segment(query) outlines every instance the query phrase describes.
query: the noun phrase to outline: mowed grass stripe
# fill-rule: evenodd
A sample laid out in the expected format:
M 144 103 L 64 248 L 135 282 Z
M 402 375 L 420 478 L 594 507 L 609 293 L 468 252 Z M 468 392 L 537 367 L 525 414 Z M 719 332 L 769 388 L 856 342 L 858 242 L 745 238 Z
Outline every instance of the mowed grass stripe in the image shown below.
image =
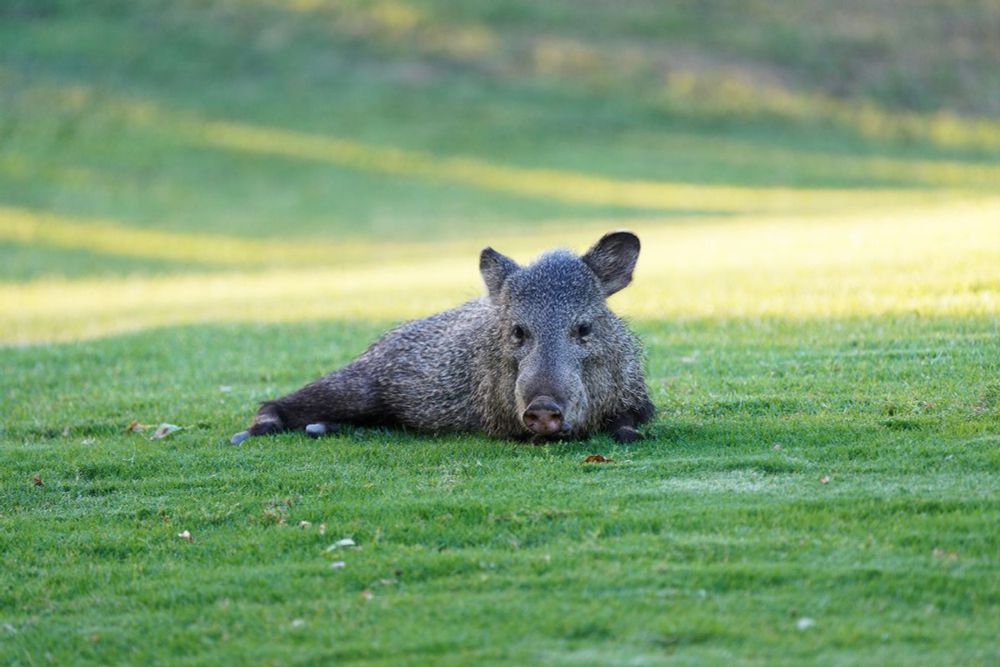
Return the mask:
M 647 221 L 605 220 L 610 228 L 628 226 L 639 232 L 644 244 L 635 285 L 614 300 L 617 308 L 632 318 L 728 316 L 834 317 L 913 312 L 927 314 L 991 314 L 1000 309 L 1000 282 L 993 267 L 1000 263 L 1000 238 L 995 222 L 1000 206 L 991 198 L 915 210 L 854 216 L 775 218 L 653 225 Z M 17 344 L 93 337 L 156 326 L 204 321 L 283 320 L 367 317 L 384 321 L 422 316 L 481 294 L 476 267 L 477 247 L 468 241 L 438 248 L 410 247 L 405 260 L 383 261 L 383 243 L 348 243 L 314 247 L 330 263 L 296 268 L 276 266 L 255 271 L 174 274 L 164 276 L 65 280 L 51 279 L 0 285 L 0 341 Z M 127 251 L 128 239 L 136 240 L 135 253 L 149 252 L 149 244 L 162 242 L 176 258 L 207 258 L 206 237 L 139 232 L 121 235 L 97 222 L 95 236 L 85 241 L 87 222 L 58 220 L 46 233 L 37 230 L 47 217 L 10 209 L 0 223 L 27 230 L 66 243 L 82 242 L 92 249 L 112 240 L 106 247 Z M 582 251 L 597 237 L 589 231 L 541 236 L 502 247 L 524 261 L 556 240 Z M 226 238 L 220 246 L 236 253 L 258 249 L 267 242 Z M 277 245 L 292 258 L 299 251 L 290 242 Z M 303 261 L 313 253 L 303 249 Z
M 363 142 L 353 138 L 231 120 L 207 118 L 193 112 L 173 109 L 151 98 L 133 97 L 81 84 L 31 89 L 24 96 L 49 97 L 72 109 L 111 116 L 121 123 L 200 148 L 209 148 L 261 156 L 341 165 L 367 172 L 454 184 L 521 197 L 547 199 L 557 202 L 652 211 L 703 211 L 711 213 L 822 212 L 831 210 L 860 211 L 928 200 L 928 194 L 920 189 L 876 187 L 850 188 L 753 187 L 615 178 L 565 169 L 511 166 L 475 156 L 439 155 L 431 152 Z M 982 176 L 990 174 L 992 167 L 967 164 L 960 168 L 970 172 L 967 180 L 948 176 L 936 182 L 938 188 L 955 196 L 967 195 L 982 185 Z M 935 173 L 924 166 L 922 174 Z

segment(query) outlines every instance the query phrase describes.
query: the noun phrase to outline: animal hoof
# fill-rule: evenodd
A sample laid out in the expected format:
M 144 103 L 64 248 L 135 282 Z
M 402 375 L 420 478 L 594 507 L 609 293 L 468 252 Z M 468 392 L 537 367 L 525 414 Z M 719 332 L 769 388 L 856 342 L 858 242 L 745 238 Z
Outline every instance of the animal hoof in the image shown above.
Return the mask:
M 329 423 L 318 422 L 306 426 L 305 431 L 307 435 L 313 438 L 317 438 L 334 433 L 338 430 L 338 425 Z
M 238 445 L 250 437 L 250 433 L 244 430 L 233 435 L 230 440 L 230 444 L 234 445 Z
M 634 428 L 627 426 L 622 426 L 615 430 L 613 434 L 613 439 L 619 443 L 631 443 L 641 438 L 641 434 Z

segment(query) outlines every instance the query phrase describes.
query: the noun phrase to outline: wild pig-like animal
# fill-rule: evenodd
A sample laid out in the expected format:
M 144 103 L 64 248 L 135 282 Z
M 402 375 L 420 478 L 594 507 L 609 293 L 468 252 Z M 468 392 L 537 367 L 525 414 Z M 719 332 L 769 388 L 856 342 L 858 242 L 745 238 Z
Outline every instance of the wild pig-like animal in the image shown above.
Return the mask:
M 302 430 L 315 437 L 337 431 L 342 424 L 398 426 L 427 433 L 481 431 L 498 438 L 545 440 L 557 438 L 579 438 L 604 430 L 623 443 L 640 437 L 636 427 L 652 417 L 654 410 L 645 386 L 640 342 L 605 304 L 605 298 L 629 285 L 640 249 L 639 239 L 630 232 L 609 232 L 581 257 L 564 250 L 551 251 L 524 267 L 489 247 L 480 254 L 480 271 L 489 294 L 450 310 L 407 323 L 389 331 L 352 362 L 286 396 L 262 403 L 249 428 L 234 435 L 230 442 L 237 444 L 249 437 L 287 430 Z

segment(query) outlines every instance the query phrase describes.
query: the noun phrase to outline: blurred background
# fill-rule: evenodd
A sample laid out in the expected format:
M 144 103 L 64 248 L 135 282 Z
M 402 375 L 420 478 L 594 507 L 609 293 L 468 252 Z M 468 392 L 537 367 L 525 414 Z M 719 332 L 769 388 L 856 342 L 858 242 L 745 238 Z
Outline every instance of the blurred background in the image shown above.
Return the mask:
M 489 244 L 522 260 L 553 244 L 582 250 L 609 228 L 633 228 L 645 242 L 636 284 L 614 299 L 632 318 L 874 316 L 897 313 L 996 314 L 1000 287 L 1000 6 L 993 0 L 773 0 L 769 1 L 447 0 L 1 0 L 0 5 L 0 343 L 25 343 L 91 338 L 156 326 L 206 321 L 285 321 L 328 318 L 398 321 L 480 294 L 476 252 Z

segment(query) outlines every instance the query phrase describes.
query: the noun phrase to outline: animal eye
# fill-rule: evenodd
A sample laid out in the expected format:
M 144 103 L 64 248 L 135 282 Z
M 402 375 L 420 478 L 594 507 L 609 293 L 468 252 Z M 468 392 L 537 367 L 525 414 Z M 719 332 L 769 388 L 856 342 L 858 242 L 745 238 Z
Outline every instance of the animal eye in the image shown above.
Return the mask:
M 592 331 L 592 325 L 589 323 L 582 323 L 577 326 L 575 334 L 579 338 L 583 338 L 589 335 Z
M 515 325 L 512 330 L 511 334 L 514 341 L 519 344 L 524 342 L 527 335 L 523 327 L 519 325 Z

